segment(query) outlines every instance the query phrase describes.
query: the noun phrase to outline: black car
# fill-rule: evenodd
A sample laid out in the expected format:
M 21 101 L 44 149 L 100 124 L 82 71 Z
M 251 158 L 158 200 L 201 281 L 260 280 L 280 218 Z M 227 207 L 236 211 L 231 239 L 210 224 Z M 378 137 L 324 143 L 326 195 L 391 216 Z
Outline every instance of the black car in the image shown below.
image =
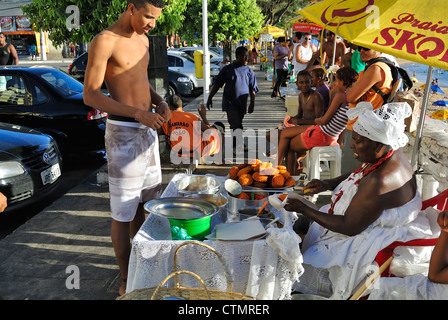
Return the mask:
M 60 179 L 62 166 L 61 157 L 56 143 L 51 137 L 32 129 L 16 125 L 0 122 L 0 191 L 8 198 L 8 206 L 2 214 L 12 211 L 40 200 L 46 196 L 57 187 Z
M 0 68 L 0 121 L 32 128 L 52 136 L 56 141 L 63 155 L 76 154 L 87 152 L 104 150 L 104 137 L 107 114 L 98 110 L 85 105 L 83 101 L 83 84 L 58 69 L 47 67 L 31 67 L 9 66 Z
M 183 74 L 174 71 L 168 70 L 168 85 L 169 83 L 168 92 L 168 96 L 171 96 L 175 94 L 182 96 L 191 95 L 194 89 L 193 83 L 189 77 Z
M 168 79 L 168 96 L 175 94 L 182 96 L 184 96 L 192 94 L 194 88 L 193 83 L 190 78 L 186 75 L 167 69 Z M 83 83 L 88 59 L 88 53 L 86 52 L 77 58 L 69 65 L 68 72 L 74 78 Z M 103 88 L 106 88 L 104 84 L 103 83 Z

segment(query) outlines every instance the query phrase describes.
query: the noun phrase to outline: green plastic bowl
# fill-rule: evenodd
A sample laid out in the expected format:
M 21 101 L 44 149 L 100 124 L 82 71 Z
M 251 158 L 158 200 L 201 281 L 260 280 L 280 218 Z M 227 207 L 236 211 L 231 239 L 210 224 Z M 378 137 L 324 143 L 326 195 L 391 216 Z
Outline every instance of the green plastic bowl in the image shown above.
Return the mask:
M 188 235 L 198 240 L 202 241 L 205 237 L 211 233 L 211 216 L 206 216 L 202 218 L 191 220 L 184 220 L 178 219 L 168 218 L 171 228 L 174 226 L 185 229 L 187 231 Z M 175 235 L 172 231 L 172 236 L 176 236 Z
M 147 212 L 165 217 L 169 220 L 171 228 L 175 226 L 185 229 L 189 236 L 202 241 L 211 231 L 211 218 L 220 210 L 216 203 L 201 199 L 184 197 L 172 197 L 170 198 L 165 198 L 155 199 L 145 203 L 144 207 Z M 174 235 L 172 231 L 172 237 Z

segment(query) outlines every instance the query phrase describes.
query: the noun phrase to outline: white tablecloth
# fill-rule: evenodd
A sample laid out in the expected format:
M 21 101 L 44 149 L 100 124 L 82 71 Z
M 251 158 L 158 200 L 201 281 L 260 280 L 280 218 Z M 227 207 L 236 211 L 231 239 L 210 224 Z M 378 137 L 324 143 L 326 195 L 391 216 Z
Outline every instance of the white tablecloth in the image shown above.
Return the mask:
M 252 241 L 215 241 L 205 240 L 204 243 L 210 245 L 222 255 L 233 281 L 233 292 L 239 292 L 260 299 L 274 300 L 279 299 L 289 299 L 292 285 L 304 271 L 300 263 L 292 263 L 280 257 L 278 253 L 264 239 Z M 179 240 L 171 240 L 170 226 L 167 219 L 156 215 L 150 215 L 138 233 L 133 239 L 130 259 L 126 292 L 130 292 L 137 289 L 156 287 L 164 278 L 174 271 L 173 256 L 176 249 L 183 241 Z M 227 291 L 227 282 L 224 270 L 215 254 L 206 248 L 195 245 L 187 245 L 180 250 L 177 257 L 178 270 L 189 270 L 199 275 L 209 289 Z M 163 197 L 179 196 L 173 183 L 183 175 L 174 176 L 163 193 Z M 181 275 L 180 280 L 182 285 L 188 287 L 199 287 L 197 280 L 187 275 Z M 219 223 L 220 216 L 216 215 L 212 224 Z M 168 286 L 173 286 L 173 279 L 168 280 Z

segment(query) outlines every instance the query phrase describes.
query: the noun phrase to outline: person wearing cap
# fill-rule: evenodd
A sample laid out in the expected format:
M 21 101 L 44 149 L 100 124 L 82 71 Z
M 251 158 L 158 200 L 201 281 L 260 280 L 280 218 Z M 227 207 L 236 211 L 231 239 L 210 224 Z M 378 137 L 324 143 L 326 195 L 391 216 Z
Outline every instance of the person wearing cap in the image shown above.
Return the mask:
M 353 127 L 353 139 L 351 146 L 357 159 L 363 163 L 359 169 L 336 178 L 322 181 L 314 179 L 304 187 L 304 193 L 315 194 L 327 190 L 333 190 L 330 204 L 318 210 L 314 210 L 301 201 L 297 195 L 289 194 L 285 210 L 300 213 L 314 221 L 307 233 L 302 248 L 305 271 L 294 289 L 299 292 L 319 295 L 336 299 L 347 299 L 352 295 L 356 287 L 366 275 L 366 271 L 370 267 L 377 253 L 395 241 L 406 241 L 428 237 L 431 229 L 428 221 L 418 219 L 422 203 L 421 197 L 417 189 L 416 179 L 410 163 L 400 148 L 406 145 L 408 140 L 405 130 L 404 119 L 411 114 L 411 107 L 406 103 L 389 103 L 375 110 L 369 102 L 361 102 L 357 107 L 347 111 L 347 116 L 351 119 L 358 118 Z

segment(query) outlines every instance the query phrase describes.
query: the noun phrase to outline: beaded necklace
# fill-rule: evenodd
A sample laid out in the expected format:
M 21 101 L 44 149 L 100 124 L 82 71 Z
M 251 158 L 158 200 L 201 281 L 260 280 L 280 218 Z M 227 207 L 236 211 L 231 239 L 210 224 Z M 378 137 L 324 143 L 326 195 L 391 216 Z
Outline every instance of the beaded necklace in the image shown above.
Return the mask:
M 369 168 L 367 170 L 366 168 L 368 164 L 366 163 L 354 172 L 353 175 L 354 176 L 359 173 L 362 172 L 362 174 L 360 178 L 354 183 L 355 185 L 359 184 L 360 180 L 367 175 L 376 169 L 392 156 L 394 152 L 394 150 L 390 150 L 387 154 L 382 157 L 374 164 Z M 339 201 L 343 194 L 343 190 L 341 190 L 338 194 L 334 194 L 336 195 L 336 197 L 334 201 L 332 201 L 328 214 L 333 214 L 334 210 L 335 204 Z M 354 180 L 351 176 L 348 180 Z

